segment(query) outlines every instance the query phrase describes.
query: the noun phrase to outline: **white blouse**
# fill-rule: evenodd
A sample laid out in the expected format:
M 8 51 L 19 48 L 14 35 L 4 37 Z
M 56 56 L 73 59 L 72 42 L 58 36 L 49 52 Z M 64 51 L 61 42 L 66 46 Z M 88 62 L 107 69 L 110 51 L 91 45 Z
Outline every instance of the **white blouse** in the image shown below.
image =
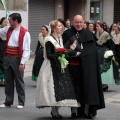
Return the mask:
M 20 63 L 23 64 L 25 64 L 28 60 L 30 56 L 30 48 L 31 38 L 29 32 L 26 32 L 23 39 L 23 51 L 22 58 Z M 15 28 L 12 33 L 8 42 L 8 46 L 13 47 L 18 47 L 18 43 L 19 37 L 20 27 L 16 28 Z M 3 28 L 0 28 L 0 37 L 3 38 L 1 37 L 6 37 L 7 33 L 8 30 L 10 26 L 7 26 Z

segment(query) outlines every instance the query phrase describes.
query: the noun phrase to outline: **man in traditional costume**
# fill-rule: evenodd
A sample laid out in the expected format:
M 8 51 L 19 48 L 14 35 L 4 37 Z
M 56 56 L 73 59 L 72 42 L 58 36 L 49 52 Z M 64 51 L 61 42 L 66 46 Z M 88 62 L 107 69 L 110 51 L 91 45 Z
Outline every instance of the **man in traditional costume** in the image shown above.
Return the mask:
M 73 44 L 74 41 L 75 40 L 77 40 L 78 45 L 76 47 L 72 55 L 74 56 L 72 57 L 74 58 L 70 59 L 70 67 L 72 70 L 72 72 L 71 73 L 76 84 L 74 84 L 75 90 L 77 86 L 77 88 L 76 92 L 77 98 L 81 105 L 80 109 L 79 107 L 76 114 L 76 115 L 72 113 L 71 117 L 74 118 L 77 116 L 91 119 L 94 118 L 97 113 L 97 110 L 105 107 L 101 80 L 99 64 L 98 63 L 98 54 L 97 52 L 95 40 L 92 33 L 88 30 L 87 29 L 83 29 L 84 21 L 82 16 L 80 15 L 76 15 L 74 18 L 73 22 L 73 26 L 69 29 L 64 32 L 62 36 L 64 45 L 67 46 Z M 80 56 L 78 58 L 77 53 L 77 52 L 81 52 Z M 72 65 L 74 68 L 75 69 L 72 69 Z M 77 71 L 76 73 L 76 70 L 79 70 L 79 72 Z M 75 68 L 75 66 L 77 66 L 76 69 Z M 78 76 L 78 78 L 75 77 Z M 73 39 L 71 38 L 74 38 L 74 40 Z M 77 51 L 76 53 L 74 52 Z M 79 69 L 77 68 L 80 67 Z M 79 85 L 79 90 L 78 88 Z M 77 55 L 77 59 L 76 57 Z
M 20 14 L 18 13 L 14 13 L 10 15 L 9 16 L 9 20 L 10 26 L 6 26 L 6 27 L 0 29 L 0 37 L 6 37 L 5 55 L 4 60 L 4 70 L 6 78 L 5 88 L 5 92 L 6 98 L 4 103 L 0 105 L 0 108 L 9 107 L 13 104 L 14 98 L 14 81 L 15 79 L 17 94 L 18 92 L 18 104 L 17 108 L 23 108 L 25 103 L 25 87 L 23 77 L 24 70 L 25 68 L 25 64 L 28 60 L 30 56 L 30 41 L 31 41 L 29 32 L 23 27 L 21 25 L 22 19 Z

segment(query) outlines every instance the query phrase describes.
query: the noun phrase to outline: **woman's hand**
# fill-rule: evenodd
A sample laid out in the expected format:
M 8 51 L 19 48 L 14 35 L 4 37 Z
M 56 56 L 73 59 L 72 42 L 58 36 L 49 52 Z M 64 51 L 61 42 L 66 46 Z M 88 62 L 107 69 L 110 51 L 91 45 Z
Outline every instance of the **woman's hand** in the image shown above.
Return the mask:
M 112 60 L 115 61 L 115 57 L 113 55 Z

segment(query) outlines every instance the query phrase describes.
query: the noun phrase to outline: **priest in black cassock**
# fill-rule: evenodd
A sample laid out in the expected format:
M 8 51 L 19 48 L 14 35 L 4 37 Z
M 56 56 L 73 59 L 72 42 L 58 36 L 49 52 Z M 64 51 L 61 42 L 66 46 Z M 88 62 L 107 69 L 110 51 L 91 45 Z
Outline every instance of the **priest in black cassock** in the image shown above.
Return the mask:
M 93 119 L 97 114 L 97 110 L 104 108 L 105 108 L 105 105 L 103 93 L 101 79 L 100 70 L 98 62 L 98 55 L 96 47 L 95 39 L 92 33 L 88 30 L 83 28 L 84 22 L 84 20 L 82 16 L 80 15 L 76 15 L 73 20 L 73 26 L 69 29 L 64 32 L 62 36 L 63 40 L 64 46 L 69 49 L 72 45 L 76 48 L 71 52 L 69 59 L 69 65 L 70 71 L 74 81 L 73 82 L 77 98 L 81 105 L 81 107 L 77 109 L 77 113 L 72 112 L 71 117 L 73 118 L 80 117 L 84 118 Z M 72 44 L 74 44 L 75 41 L 76 45 L 76 46 Z M 79 52 L 80 54 L 80 55 L 78 54 Z

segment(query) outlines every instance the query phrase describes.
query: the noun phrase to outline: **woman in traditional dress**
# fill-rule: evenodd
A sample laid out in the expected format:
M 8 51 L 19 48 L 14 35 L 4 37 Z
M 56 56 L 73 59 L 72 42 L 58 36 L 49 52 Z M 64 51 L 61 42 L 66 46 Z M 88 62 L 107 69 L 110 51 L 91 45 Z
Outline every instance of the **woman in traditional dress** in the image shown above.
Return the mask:
M 32 79 L 33 81 L 37 81 L 39 72 L 43 61 L 44 60 L 43 56 L 43 52 L 44 44 L 45 41 L 44 41 L 47 36 L 49 35 L 50 31 L 49 27 L 47 25 L 43 25 L 45 26 L 42 26 L 41 31 L 40 35 L 39 33 L 38 41 L 35 53 L 35 58 L 32 71 Z
M 101 72 L 102 83 L 103 85 L 103 90 L 104 90 L 108 89 L 108 85 L 106 84 L 115 84 L 115 82 L 113 74 L 113 68 L 112 64 L 111 59 L 106 59 L 105 60 L 104 55 L 107 50 L 112 50 L 114 53 L 114 44 L 111 39 L 111 37 L 108 32 L 105 31 L 104 28 L 106 29 L 107 27 L 105 23 L 103 22 L 98 22 L 96 25 L 97 32 L 98 30 L 96 37 L 97 35 L 98 40 L 95 42 L 97 42 L 98 54 Z M 115 57 L 111 58 L 114 59 L 114 58 Z
M 116 25 L 116 26 L 113 33 L 111 34 L 112 38 L 113 41 L 115 45 L 115 49 L 116 55 L 115 57 L 119 64 L 119 66 L 112 66 L 114 67 L 114 71 L 115 75 L 114 75 L 116 83 L 116 84 L 120 84 L 120 78 L 119 74 L 120 64 L 120 26 L 118 25 Z
M 0 85 L 3 86 L 5 85 L 5 79 L 3 67 L 3 59 L 4 55 L 5 45 L 6 38 L 0 38 Z M 8 21 L 7 20 L 4 16 L 2 19 L 1 17 L 0 24 L 1 29 L 2 28 L 6 26 L 7 26 Z
M 95 33 L 94 26 L 94 24 L 93 23 L 89 23 L 88 25 L 88 29 L 93 33 Z
M 117 23 L 115 22 L 110 26 L 109 33 L 111 36 L 115 31 L 115 27 L 116 29 Z
M 61 73 L 61 65 L 59 59 L 58 61 L 58 56 L 56 56 L 56 49 L 59 48 L 63 48 L 63 43 L 61 38 L 59 35 L 62 31 L 62 27 L 61 23 L 57 20 L 54 20 L 50 22 L 51 30 L 51 35 L 47 37 L 45 42 L 44 56 L 44 60 L 40 70 L 39 77 L 37 82 L 36 95 L 36 106 L 39 108 L 47 106 L 52 108 L 51 113 L 52 117 L 55 118 L 62 118 L 62 117 L 59 113 L 59 107 L 68 107 L 66 106 L 73 107 L 78 107 L 79 105 L 77 102 L 75 94 L 71 76 L 67 67 L 64 69 L 64 73 Z

